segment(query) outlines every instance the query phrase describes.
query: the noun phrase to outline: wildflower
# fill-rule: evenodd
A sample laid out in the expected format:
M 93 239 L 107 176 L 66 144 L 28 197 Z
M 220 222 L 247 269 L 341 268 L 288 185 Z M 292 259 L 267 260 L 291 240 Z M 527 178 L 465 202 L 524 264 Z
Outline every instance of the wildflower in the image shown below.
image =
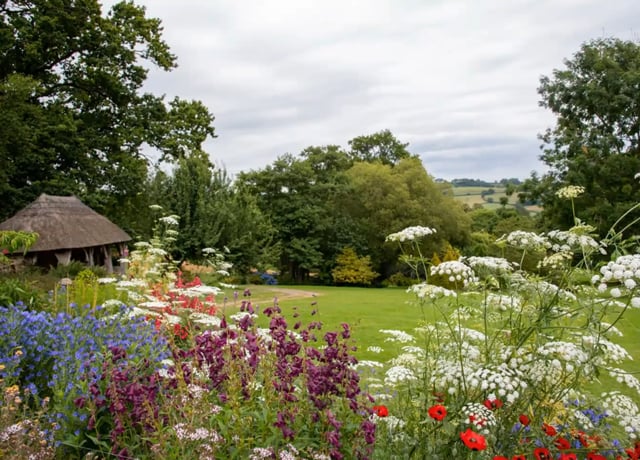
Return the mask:
M 577 197 L 584 193 L 585 188 L 581 186 L 570 185 L 561 188 L 556 192 L 556 196 L 563 198 L 567 198 L 572 199 Z
M 562 453 L 559 458 L 559 460 L 578 460 L 578 458 L 576 454 L 574 453 Z
M 557 434 L 557 430 L 553 426 L 546 423 L 543 423 L 542 428 L 546 435 L 550 436 L 554 436 Z
M 519 421 L 523 426 L 527 426 L 530 424 L 530 420 L 528 416 L 524 414 L 521 414 L 519 417 Z
M 510 460 L 507 457 L 503 456 L 495 456 L 491 459 L 494 460 Z
M 378 417 L 387 417 L 389 414 L 388 408 L 386 406 L 382 405 L 377 405 L 372 407 L 375 413 Z
M 474 451 L 478 451 L 485 450 L 487 446 L 485 437 L 475 432 L 470 429 L 465 430 L 467 431 L 461 433 L 460 437 L 464 444 L 470 449 Z
M 486 399 L 483 403 L 486 408 L 491 410 L 495 410 L 500 408 L 503 406 L 503 402 L 499 399 L 497 398 L 493 398 L 495 399 Z
M 566 450 L 571 448 L 571 445 L 570 441 L 565 438 L 560 437 L 554 441 L 554 445 L 560 450 Z
M 534 456 L 536 460 L 551 460 L 552 458 L 550 452 L 547 448 L 539 447 L 541 448 L 536 448 L 534 451 Z
M 592 453 L 588 453 L 586 457 L 586 460 L 606 460 L 606 457 L 602 455 L 596 453 L 590 452 Z
M 428 409 L 428 413 L 430 417 L 438 421 L 441 421 L 446 417 L 447 413 L 446 407 L 442 405 L 436 405 L 434 406 L 433 406 Z
M 413 241 L 418 238 L 436 233 L 436 230 L 432 228 L 420 226 L 412 226 L 406 228 L 399 232 L 391 234 L 386 237 L 385 241 L 395 241 L 400 242 L 409 241 Z

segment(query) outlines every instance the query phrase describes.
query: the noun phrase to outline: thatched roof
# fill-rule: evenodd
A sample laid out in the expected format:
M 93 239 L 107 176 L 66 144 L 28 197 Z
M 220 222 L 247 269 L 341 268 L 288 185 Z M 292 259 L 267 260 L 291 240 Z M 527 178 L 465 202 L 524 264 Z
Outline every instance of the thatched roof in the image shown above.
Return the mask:
M 28 231 L 38 233 L 39 237 L 35 244 L 30 248 L 29 252 L 82 248 L 129 241 L 131 237 L 116 225 L 84 204 L 76 196 L 53 196 L 42 194 L 32 203 L 7 220 L 0 224 L 0 230 Z

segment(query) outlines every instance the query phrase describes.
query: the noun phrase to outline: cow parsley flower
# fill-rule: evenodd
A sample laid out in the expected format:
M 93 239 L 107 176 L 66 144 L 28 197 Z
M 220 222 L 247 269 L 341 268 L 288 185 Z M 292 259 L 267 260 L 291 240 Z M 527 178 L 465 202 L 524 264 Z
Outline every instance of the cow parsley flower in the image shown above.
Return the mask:
M 556 192 L 556 196 L 563 198 L 567 198 L 571 199 L 579 196 L 584 193 L 585 189 L 583 186 L 570 185 L 561 188 Z
M 420 226 L 413 226 L 403 229 L 402 231 L 391 234 L 386 237 L 386 241 L 396 241 L 398 242 L 413 241 L 424 236 L 427 236 L 436 233 L 436 229 L 428 227 Z

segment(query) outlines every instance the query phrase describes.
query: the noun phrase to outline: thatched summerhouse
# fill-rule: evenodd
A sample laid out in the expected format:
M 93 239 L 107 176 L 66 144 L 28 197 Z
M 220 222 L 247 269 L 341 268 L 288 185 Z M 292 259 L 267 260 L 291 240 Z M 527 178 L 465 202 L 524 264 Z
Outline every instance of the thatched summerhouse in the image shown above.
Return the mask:
M 67 265 L 72 259 L 86 263 L 90 266 L 103 264 L 109 273 L 113 271 L 110 249 L 110 245 L 119 245 L 121 254 L 124 248 L 124 243 L 131 240 L 130 236 L 116 225 L 84 204 L 76 196 L 54 196 L 42 194 L 32 203 L 7 220 L 0 224 L 0 230 L 8 230 L 36 232 L 39 236 L 36 242 L 29 250 L 27 257 L 31 263 L 43 266 Z

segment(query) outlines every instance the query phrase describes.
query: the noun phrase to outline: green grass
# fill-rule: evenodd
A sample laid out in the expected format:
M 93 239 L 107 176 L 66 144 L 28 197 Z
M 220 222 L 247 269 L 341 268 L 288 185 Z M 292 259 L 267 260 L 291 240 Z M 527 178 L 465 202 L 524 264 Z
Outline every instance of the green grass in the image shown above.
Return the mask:
M 431 321 L 434 317 L 428 310 L 423 314 L 421 308 L 414 302 L 414 297 L 403 288 L 365 288 L 314 286 L 250 286 L 252 293 L 252 303 L 259 306 L 261 311 L 268 306 L 273 305 L 274 296 L 279 296 L 279 303 L 289 324 L 293 325 L 296 321 L 301 321 L 303 325 L 315 320 L 323 322 L 323 331 L 340 331 L 342 322 L 351 324 L 353 338 L 358 349 L 355 354 L 359 359 L 368 359 L 384 362 L 398 355 L 399 345 L 383 341 L 386 336 L 380 333 L 379 329 L 397 329 L 410 333 L 424 321 Z M 625 335 L 612 340 L 621 345 L 633 356 L 634 360 L 621 363 L 618 367 L 631 372 L 640 372 L 640 310 L 630 308 L 616 325 Z M 600 381 L 593 384 L 610 389 L 621 387 L 607 375 L 603 375 Z M 367 351 L 367 347 L 376 345 L 384 349 L 384 353 L 376 354 Z M 292 295 L 286 295 L 285 290 L 299 291 Z M 262 317 L 260 325 L 267 326 L 266 319 Z M 462 302 L 474 300 L 461 297 Z M 299 312 L 299 317 L 294 318 L 294 312 Z M 316 315 L 310 314 L 313 310 L 317 311 Z M 232 304 L 227 307 L 235 310 Z

